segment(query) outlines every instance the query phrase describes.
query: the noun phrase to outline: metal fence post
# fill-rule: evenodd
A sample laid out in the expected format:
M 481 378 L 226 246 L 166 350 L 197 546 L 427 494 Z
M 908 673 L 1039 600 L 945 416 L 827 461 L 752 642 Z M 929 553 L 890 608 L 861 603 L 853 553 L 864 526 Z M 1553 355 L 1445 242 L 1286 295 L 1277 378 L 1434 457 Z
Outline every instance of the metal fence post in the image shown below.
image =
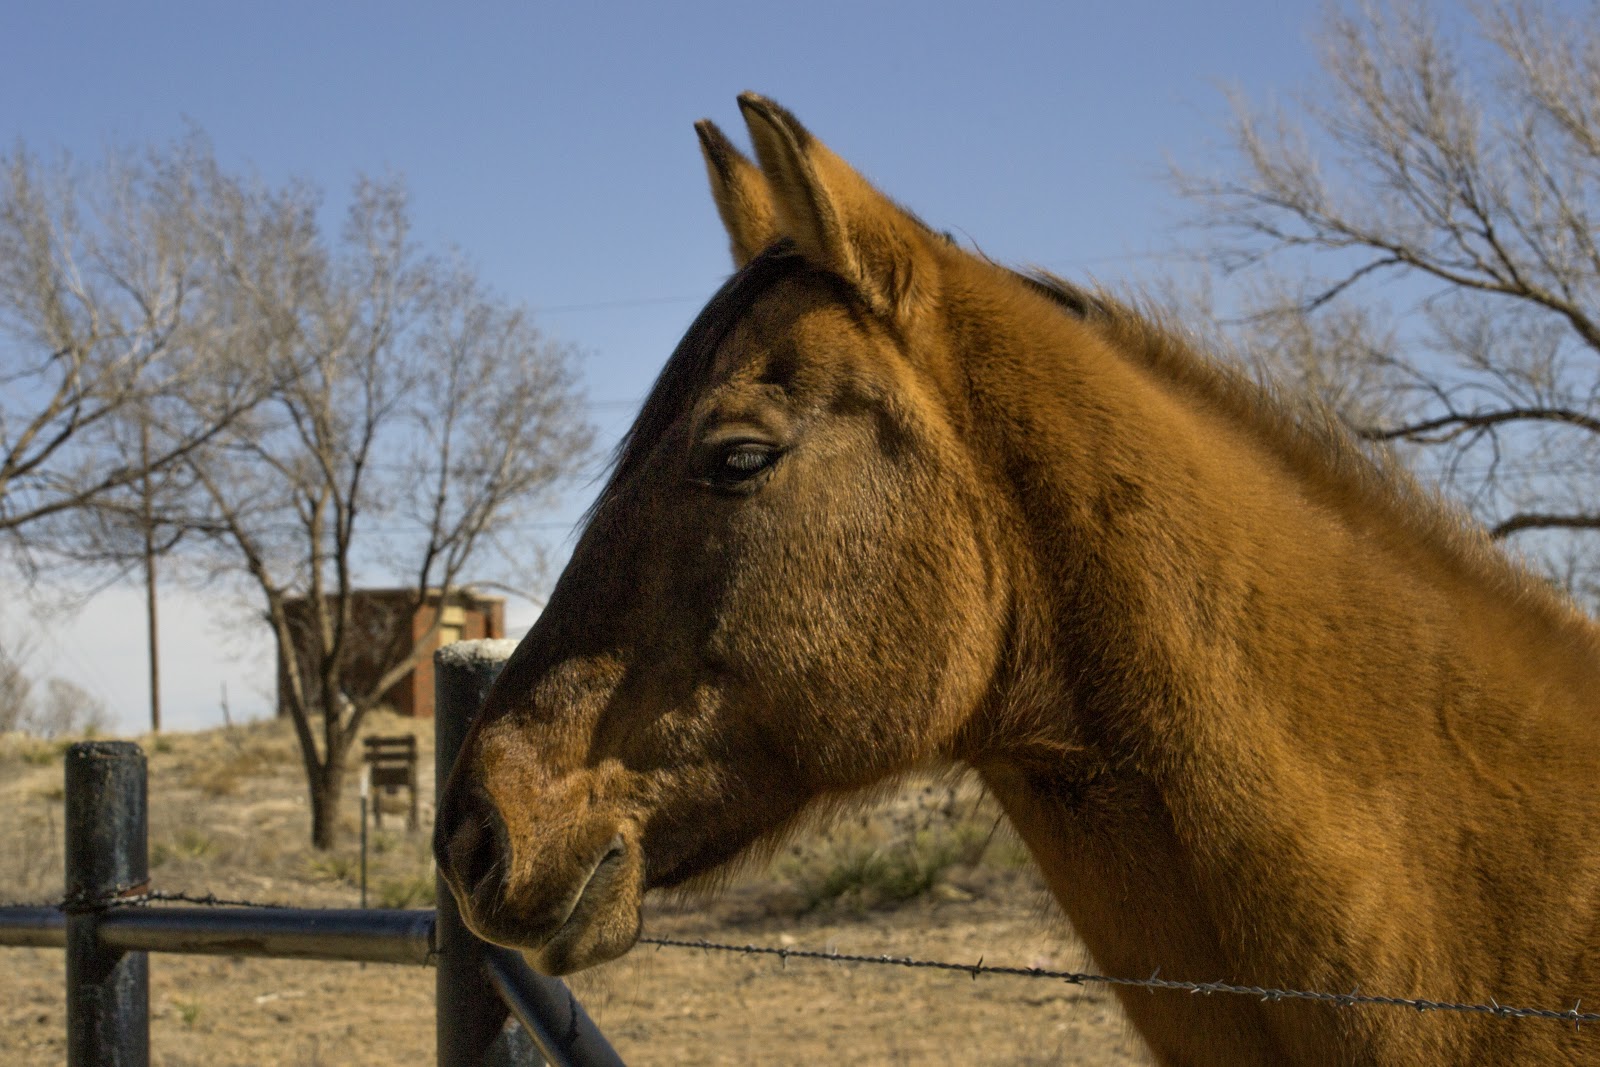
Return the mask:
M 463 926 L 454 898 L 441 877 L 436 881 L 437 1033 L 439 1067 L 469 1067 L 548 1063 L 554 1067 L 621 1067 L 621 1060 L 562 981 L 533 973 L 516 953 L 481 941 Z M 516 643 L 509 640 L 459 641 L 435 652 L 435 798 L 440 796 L 471 722 Z M 507 1016 L 514 1013 L 521 1025 L 506 1026 Z
M 67 1046 L 69 1067 L 146 1067 L 149 1060 L 148 963 L 146 952 L 119 950 L 102 945 L 97 930 L 107 900 L 144 891 L 148 881 L 147 852 L 146 760 L 138 746 L 129 742 L 91 741 L 71 745 L 65 756 L 65 878 L 66 898 Z
M 436 946 L 438 954 L 436 979 L 437 1057 L 438 1067 L 481 1067 L 508 1019 L 508 1009 L 490 983 L 483 965 L 482 944 L 461 922 L 455 899 L 441 876 L 436 876 Z M 440 797 L 471 722 L 514 645 L 511 641 L 458 642 L 435 652 L 435 799 Z

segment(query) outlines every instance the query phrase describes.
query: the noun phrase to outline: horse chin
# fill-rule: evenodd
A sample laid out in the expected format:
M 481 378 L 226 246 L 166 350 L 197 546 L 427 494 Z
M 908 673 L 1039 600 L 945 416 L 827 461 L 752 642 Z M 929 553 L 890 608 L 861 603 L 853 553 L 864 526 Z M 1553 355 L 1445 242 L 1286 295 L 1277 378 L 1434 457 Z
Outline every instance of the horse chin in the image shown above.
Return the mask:
M 539 945 L 519 945 L 530 965 L 545 975 L 560 976 L 600 964 L 625 954 L 637 941 L 641 929 L 642 857 L 637 847 L 630 848 L 619 835 L 594 867 L 573 898 L 569 913 L 554 932 Z

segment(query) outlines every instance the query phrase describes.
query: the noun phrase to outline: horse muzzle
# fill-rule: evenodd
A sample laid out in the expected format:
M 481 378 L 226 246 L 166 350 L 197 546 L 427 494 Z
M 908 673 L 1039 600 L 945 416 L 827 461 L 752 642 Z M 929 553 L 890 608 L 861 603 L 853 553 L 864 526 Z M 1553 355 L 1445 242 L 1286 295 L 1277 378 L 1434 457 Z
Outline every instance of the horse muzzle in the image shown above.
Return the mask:
M 643 856 L 637 840 L 620 827 L 594 818 L 562 835 L 560 841 L 515 841 L 492 802 L 480 794 L 463 800 L 457 793 L 442 810 L 435 842 L 436 859 L 468 928 L 483 939 L 523 951 L 532 966 L 549 975 L 565 974 L 613 959 L 630 949 L 639 935 L 643 879 Z

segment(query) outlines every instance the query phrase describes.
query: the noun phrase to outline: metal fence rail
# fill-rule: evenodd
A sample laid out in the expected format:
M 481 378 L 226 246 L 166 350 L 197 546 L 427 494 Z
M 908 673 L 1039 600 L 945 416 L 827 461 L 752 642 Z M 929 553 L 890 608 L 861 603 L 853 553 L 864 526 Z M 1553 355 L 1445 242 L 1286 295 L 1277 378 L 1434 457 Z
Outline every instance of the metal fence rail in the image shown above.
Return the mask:
M 122 952 L 135 951 L 427 965 L 433 963 L 435 915 L 429 910 L 242 908 L 214 911 L 192 908 L 158 908 L 141 905 L 110 905 L 97 918 L 98 938 L 104 947 Z M 67 914 L 62 908 L 0 908 L 0 945 L 65 949 L 67 945 Z
M 138 745 L 97 740 L 72 746 L 66 754 L 66 899 L 60 907 L 0 907 L 0 946 L 63 948 L 67 956 L 67 1042 L 69 1067 L 145 1067 L 149 1060 L 148 955 L 149 951 L 432 965 L 437 967 L 437 1050 L 440 1067 L 550 1063 L 556 1067 L 611 1067 L 622 1062 L 563 983 L 534 973 L 517 954 L 480 941 L 462 925 L 447 887 L 437 884 L 437 910 L 153 907 L 147 872 L 146 763 Z M 442 787 L 473 716 L 510 650 L 511 642 L 461 642 L 435 654 L 437 784 Z M 200 897 L 193 903 L 226 903 Z M 521 1027 L 506 1025 L 513 1014 Z

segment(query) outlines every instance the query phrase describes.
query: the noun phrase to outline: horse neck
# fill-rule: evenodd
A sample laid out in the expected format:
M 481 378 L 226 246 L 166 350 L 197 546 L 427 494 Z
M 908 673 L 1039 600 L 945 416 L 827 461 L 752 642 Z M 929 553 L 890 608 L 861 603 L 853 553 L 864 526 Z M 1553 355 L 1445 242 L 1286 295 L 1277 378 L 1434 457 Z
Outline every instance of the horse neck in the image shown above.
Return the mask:
M 972 396 L 1017 532 L 1012 654 L 966 752 L 1009 813 L 1067 914 L 1101 966 L 1114 973 L 1343 989 L 1410 990 L 1421 958 L 1357 928 L 1385 871 L 1406 872 L 1408 844 L 1393 823 L 1454 840 L 1448 821 L 1522 792 L 1505 741 L 1524 726 L 1578 728 L 1586 742 L 1600 741 L 1578 694 L 1597 684 L 1594 630 L 1549 603 L 1474 588 L 1471 562 L 1430 548 L 1301 476 L 1249 432 L 1114 350 L 1092 330 L 1058 314 L 974 340 L 997 347 L 973 351 Z M 1154 999 L 1137 992 L 1123 1002 L 1159 1057 L 1174 1062 L 1345 1062 L 1409 1040 L 1348 1019 L 1272 1026 L 1278 1010 L 1230 998 Z M 1474 984 L 1474 959 L 1427 944 L 1434 980 L 1459 989 Z M 1437 877 L 1472 879 L 1460 856 L 1436 856 Z M 1444 790 L 1460 806 L 1441 816 L 1433 790 Z M 1563 759 L 1538 745 L 1522 759 Z M 1350 811 L 1357 798 L 1377 798 L 1373 811 Z

